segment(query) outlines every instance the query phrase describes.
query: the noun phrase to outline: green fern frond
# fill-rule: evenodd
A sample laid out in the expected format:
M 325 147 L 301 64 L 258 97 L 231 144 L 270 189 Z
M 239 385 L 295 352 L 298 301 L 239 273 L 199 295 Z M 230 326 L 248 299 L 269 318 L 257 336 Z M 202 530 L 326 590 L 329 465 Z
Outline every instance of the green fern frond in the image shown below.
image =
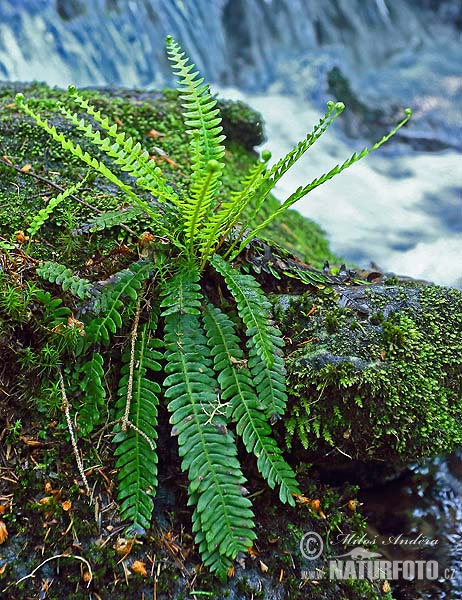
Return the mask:
M 254 347 L 256 352 L 261 358 L 264 364 L 269 368 L 273 367 L 275 354 L 280 354 L 284 342 L 278 330 L 270 323 L 269 314 L 271 306 L 261 289 L 257 281 L 250 275 L 241 273 L 235 269 L 219 255 L 215 255 L 210 261 L 215 270 L 223 276 L 231 293 L 236 301 L 238 312 L 247 329 L 245 334 L 249 337 L 248 347 Z
M 188 471 L 190 500 L 196 503 L 194 530 L 201 532 L 198 538 L 200 548 L 211 569 L 220 570 L 220 576 L 226 576 L 221 570 L 224 564 L 216 555 L 234 559 L 239 551 L 246 551 L 255 537 L 250 501 L 243 496 L 242 486 L 245 481 L 237 456 L 237 450 L 232 435 L 226 428 L 226 422 L 217 409 L 218 400 L 210 355 L 197 313 L 200 294 L 197 288 L 200 274 L 196 271 L 183 271 L 175 276 L 171 292 L 169 284 L 164 293 L 164 304 L 166 360 L 165 396 L 169 401 L 168 407 L 174 434 L 178 436 L 179 453 L 182 458 L 182 469 Z M 188 307 L 188 297 L 192 302 Z
M 85 345 L 87 346 L 93 343 L 109 344 L 111 335 L 121 328 L 123 323 L 122 314 L 128 305 L 133 305 L 136 301 L 143 281 L 150 276 L 157 266 L 150 261 L 140 261 L 121 271 L 116 274 L 96 299 L 92 311 L 103 316 L 92 319 L 86 327 Z
M 189 197 L 179 204 L 185 223 L 184 228 L 190 249 L 197 234 L 197 228 L 204 220 L 213 204 L 220 185 L 222 169 L 224 165 L 220 162 L 224 155 L 224 147 L 222 143 L 225 138 L 222 134 L 221 119 L 218 108 L 216 108 L 217 101 L 213 98 L 207 84 L 203 85 L 203 80 L 197 71 L 193 72 L 194 64 L 190 64 L 188 59 L 177 42 L 169 35 L 167 41 L 167 51 L 169 59 L 173 66 L 174 73 L 178 78 L 185 123 L 190 129 L 192 153 L 191 152 L 192 166 L 191 181 Z
M 162 369 L 159 361 L 164 356 L 156 349 L 162 344 L 152 336 L 153 324 L 148 322 L 142 326 L 138 336 L 133 358 L 129 350 L 124 353 L 118 392 L 119 397 L 116 406 L 116 418 L 122 421 L 126 408 L 131 362 L 133 366 L 133 381 L 129 414 L 129 427 L 124 431 L 119 423 L 115 430 L 114 443 L 118 444 L 115 454 L 118 458 L 116 464 L 118 470 L 118 498 L 122 518 L 130 522 L 129 531 L 143 534 L 149 527 L 152 514 L 153 502 L 157 486 L 157 456 L 156 452 L 157 426 L 157 408 L 159 401 L 160 385 L 148 378 L 149 371 L 155 373 Z
M 80 96 L 74 86 L 69 86 L 69 94 L 75 103 L 85 110 L 87 115 L 91 117 L 97 122 L 108 136 L 103 138 L 100 131 L 95 131 L 91 123 L 73 113 L 63 106 L 60 107 L 61 113 L 73 123 L 91 142 L 102 150 L 110 157 L 126 172 L 135 178 L 137 185 L 148 190 L 161 202 L 169 201 L 174 203 L 178 200 L 178 196 L 168 184 L 162 174 L 161 169 L 150 160 L 148 152 L 142 149 L 140 142 L 135 143 L 133 139 L 118 131 L 117 124 L 110 124 L 109 118 L 98 111 L 87 100 Z
M 49 219 L 53 212 L 60 203 L 71 195 L 76 194 L 86 181 L 88 174 L 84 179 L 60 193 L 49 201 L 46 207 L 42 208 L 33 218 L 27 231 L 31 237 L 35 236 L 45 222 Z
M 153 210 L 151 206 L 132 191 L 131 187 L 126 184 L 109 169 L 104 163 L 93 157 L 87 152 L 82 149 L 79 144 L 76 145 L 61 132 L 58 132 L 55 126 L 50 125 L 46 119 L 42 119 L 40 115 L 31 109 L 25 101 L 23 94 L 16 94 L 16 103 L 24 112 L 34 119 L 38 126 L 43 129 L 66 150 L 86 164 L 98 172 L 125 192 L 135 204 L 139 205 L 149 216 L 159 222 L 159 213 Z
M 103 383 L 104 377 L 104 360 L 102 356 L 99 352 L 93 352 L 91 358 L 79 367 L 77 373 L 83 376 L 79 384 L 79 386 L 84 395 L 82 403 L 79 412 L 79 430 L 81 435 L 88 435 L 100 421 L 101 412 L 105 406 L 106 391 Z
M 91 296 L 92 285 L 90 281 L 84 278 L 81 278 L 73 274 L 70 268 L 53 261 L 46 261 L 36 269 L 38 275 L 49 282 L 62 286 L 63 291 L 69 291 L 75 296 L 81 299 L 83 299 Z
M 262 179 L 267 167 L 267 162 L 271 156 L 268 152 L 263 155 L 264 161 L 257 161 L 250 169 L 241 182 L 241 190 L 230 193 L 230 200 L 222 202 L 221 206 L 217 212 L 211 215 L 200 233 L 201 243 L 202 268 L 204 267 L 212 251 L 218 244 L 221 238 L 226 237 L 254 197 L 255 190 L 261 186 Z
M 84 223 L 72 231 L 72 235 L 80 235 L 84 233 L 100 231 L 125 224 L 133 220 L 143 214 L 143 210 L 138 206 L 130 206 L 130 207 L 113 211 L 108 211 L 96 216 L 93 220 L 87 223 Z
M 221 387 L 223 400 L 227 402 L 227 417 L 237 423 L 237 433 L 242 436 L 247 451 L 256 455 L 258 469 L 273 490 L 277 484 L 279 488 L 279 495 L 282 502 L 294 505 L 293 494 L 300 493 L 293 471 L 283 458 L 281 452 L 271 434 L 271 429 L 267 423 L 267 418 L 261 407 L 255 390 L 250 371 L 245 366 L 238 366 L 242 361 L 243 353 L 231 319 L 215 307 L 210 304 L 204 312 L 204 324 L 214 361 L 214 368 L 219 373 L 218 380 Z
M 261 407 L 262 407 L 268 420 L 273 421 L 284 415 L 288 398 L 286 390 L 286 372 L 284 358 L 278 353 L 275 354 L 273 363 L 270 367 L 266 365 L 256 351 L 256 347 L 249 347 L 249 353 L 248 366 L 251 372 L 254 385 L 257 391 Z
M 72 311 L 67 307 L 61 306 L 63 302 L 61 298 L 52 298 L 50 292 L 39 290 L 35 290 L 35 296 L 38 301 L 44 305 L 44 309 L 43 322 L 45 326 L 51 329 L 55 328 L 66 323 Z
M 402 127 L 408 122 L 412 115 L 411 109 L 405 109 L 406 116 L 401 122 L 379 141 L 370 147 L 365 147 L 359 154 L 355 153 L 341 164 L 336 165 L 333 169 L 317 178 L 307 185 L 299 188 L 275 211 L 266 219 L 249 233 L 239 246 L 238 250 L 232 254 L 231 261 L 244 249 L 248 242 L 258 234 L 263 229 L 276 218 L 280 217 L 282 213 L 311 191 L 337 175 L 380 147 L 394 135 Z
M 262 179 L 262 184 L 252 198 L 252 210 L 247 219 L 249 223 L 253 224 L 259 213 L 263 203 L 268 195 L 282 177 L 305 153 L 322 135 L 334 121 L 343 111 L 345 107 L 342 102 L 334 103 L 329 101 L 327 111 L 310 133 L 282 158 L 267 171 Z

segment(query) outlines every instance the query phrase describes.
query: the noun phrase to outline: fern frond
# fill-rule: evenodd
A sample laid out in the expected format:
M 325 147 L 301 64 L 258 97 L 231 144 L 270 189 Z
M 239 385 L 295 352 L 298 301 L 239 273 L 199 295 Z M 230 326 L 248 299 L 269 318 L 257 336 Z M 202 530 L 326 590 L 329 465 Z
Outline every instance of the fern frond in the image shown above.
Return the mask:
M 118 470 L 118 499 L 122 518 L 130 522 L 130 530 L 137 533 L 144 533 L 149 527 L 152 514 L 153 502 L 157 486 L 157 456 L 156 452 L 157 426 L 157 408 L 159 401 L 160 385 L 148 378 L 149 371 L 156 373 L 162 368 L 159 362 L 163 355 L 156 349 L 162 344 L 152 336 L 153 322 L 142 325 L 136 344 L 134 355 L 128 350 L 124 353 L 116 407 L 116 418 L 122 420 L 125 415 L 131 366 L 133 367 L 133 381 L 129 414 L 129 427 L 124 431 L 120 424 L 116 425 L 114 443 L 118 444 L 115 454 L 118 458 L 116 464 Z
M 35 236 L 44 223 L 48 220 L 58 205 L 64 200 L 77 192 L 83 186 L 87 178 L 86 176 L 84 179 L 60 193 L 49 201 L 46 207 L 42 208 L 33 218 L 27 231 L 31 237 Z
M 174 435 L 178 435 L 179 454 L 182 458 L 182 469 L 188 472 L 189 481 L 190 501 L 196 503 L 194 531 L 200 530 L 198 541 L 201 552 L 212 570 L 218 570 L 222 577 L 223 562 L 217 555 L 233 560 L 239 551 L 246 551 L 255 537 L 250 501 L 243 496 L 242 486 L 245 481 L 237 457 L 237 450 L 232 435 L 226 428 L 226 422 L 216 409 L 218 402 L 209 349 L 199 321 L 197 304 L 201 297 L 198 288 L 199 273 L 196 269 L 181 272 L 175 276 L 171 292 L 169 283 L 164 293 L 165 342 L 167 366 L 165 370 L 168 374 L 164 382 Z
M 100 231 L 121 225 L 131 221 L 143 214 L 142 208 L 138 206 L 130 206 L 130 207 L 113 211 L 108 211 L 96 216 L 91 222 L 84 223 L 79 227 L 71 231 L 72 235 L 80 235 L 84 233 Z
M 247 219 L 248 223 L 253 224 L 266 198 L 271 191 L 282 177 L 306 152 L 323 134 L 334 121 L 343 111 L 345 107 L 342 102 L 334 103 L 329 101 L 327 111 L 310 133 L 282 158 L 269 169 L 265 174 L 261 185 L 252 198 L 252 210 Z
M 161 202 L 169 201 L 174 203 L 178 200 L 178 196 L 168 184 L 162 174 L 161 169 L 150 160 L 148 152 L 142 149 L 140 142 L 135 143 L 133 139 L 118 131 L 117 124 L 110 124 L 109 118 L 105 116 L 79 94 L 74 86 L 68 86 L 69 94 L 75 103 L 86 111 L 87 115 L 93 118 L 105 132 L 107 137 L 102 137 L 100 131 L 95 131 L 91 123 L 73 113 L 63 106 L 60 107 L 61 113 L 69 119 L 93 144 L 97 146 L 109 156 L 125 171 L 135 178 L 137 185 L 149 191 Z
M 88 297 L 90 297 L 92 285 L 89 280 L 74 275 L 70 269 L 64 265 L 51 261 L 46 261 L 36 269 L 38 275 L 49 282 L 62 286 L 63 291 L 69 291 L 75 296 L 81 299 Z
M 248 242 L 258 234 L 263 229 L 276 218 L 280 217 L 282 213 L 311 191 L 337 175 L 380 147 L 387 141 L 402 127 L 408 122 L 413 112 L 409 109 L 405 109 L 406 116 L 401 122 L 379 141 L 370 147 L 365 147 L 359 154 L 355 153 L 341 164 L 337 165 L 328 172 L 315 179 L 307 185 L 300 187 L 275 211 L 266 219 L 249 233 L 239 246 L 238 250 L 232 254 L 231 261 L 244 249 Z
M 267 162 L 270 158 L 270 154 L 266 153 L 263 161 L 257 161 L 250 169 L 241 182 L 241 190 L 230 193 L 230 200 L 223 202 L 217 212 L 211 215 L 200 233 L 201 243 L 202 269 L 208 260 L 212 249 L 217 246 L 221 238 L 225 237 L 235 225 L 246 208 L 248 204 L 252 201 L 256 189 L 260 187 L 262 179 L 267 167 Z
M 52 298 L 50 292 L 44 291 L 39 289 L 34 293 L 37 300 L 43 304 L 45 309 L 43 317 L 43 323 L 50 329 L 56 328 L 60 325 L 67 323 L 68 318 L 71 314 L 71 310 L 67 307 L 61 306 L 63 301 L 59 298 Z
M 98 352 L 93 352 L 91 358 L 80 366 L 77 371 L 83 376 L 79 384 L 80 389 L 85 394 L 79 412 L 79 427 L 81 435 L 88 435 L 100 421 L 100 415 L 105 406 L 106 391 L 103 383 L 104 375 L 104 361 L 102 355 Z
M 236 366 L 242 361 L 243 354 L 231 319 L 214 306 L 208 305 L 204 312 L 204 324 L 214 362 L 214 368 L 219 373 L 218 380 L 221 387 L 223 400 L 227 402 L 227 417 L 237 422 L 237 433 L 242 436 L 247 451 L 256 455 L 258 469 L 273 490 L 277 484 L 279 488 L 279 495 L 282 502 L 294 504 L 293 495 L 300 492 L 292 469 L 284 460 L 275 440 L 271 436 L 271 429 L 267 423 L 267 417 L 261 406 L 254 388 L 257 381 L 253 380 L 249 368 Z M 265 384 L 266 380 L 263 376 L 259 383 L 260 388 Z M 261 397 L 266 397 L 265 389 L 260 389 Z M 257 357 L 260 364 L 262 359 Z
M 281 353 L 280 348 L 285 344 L 277 328 L 270 324 L 269 313 L 271 306 L 261 289 L 257 281 L 249 274 L 243 274 L 235 269 L 220 256 L 216 254 L 210 261 L 215 270 L 223 276 L 228 287 L 236 302 L 239 315 L 242 319 L 247 329 L 245 334 L 249 337 L 248 346 L 253 347 L 264 363 L 269 369 L 274 363 L 274 356 Z
M 86 327 L 86 333 L 85 344 L 98 343 L 109 344 L 110 336 L 123 326 L 122 312 L 126 309 L 127 301 L 129 305 L 136 303 L 139 291 L 144 280 L 149 277 L 156 267 L 151 261 L 140 261 L 121 271 L 112 277 L 112 281 L 108 284 L 96 299 L 93 309 L 97 314 L 103 314 L 103 316 L 92 319 Z
M 93 157 L 87 152 L 82 149 L 79 144 L 76 145 L 61 132 L 58 132 L 55 126 L 50 125 L 46 119 L 42 119 L 40 115 L 31 109 L 25 101 L 23 94 L 16 94 L 16 103 L 24 112 L 34 119 L 38 126 L 43 129 L 66 150 L 86 164 L 98 172 L 125 192 L 135 204 L 139 205 L 148 215 L 159 223 L 159 213 L 154 210 L 148 203 L 133 192 L 130 186 L 126 184 L 109 169 L 104 163 Z
M 212 96 L 208 85 L 204 83 L 198 72 L 193 72 L 194 64 L 190 64 L 188 59 L 177 42 L 169 35 L 167 41 L 167 54 L 173 66 L 174 74 L 178 77 L 180 96 L 186 126 L 191 127 L 188 132 L 192 137 L 190 144 L 192 148 L 192 171 L 189 197 L 179 204 L 185 223 L 185 232 L 191 248 L 197 234 L 197 228 L 201 224 L 213 205 L 220 183 L 222 170 L 224 165 L 220 162 L 224 155 L 224 147 L 222 143 L 225 137 L 222 133 L 221 120 L 219 110 L 216 106 L 217 102 Z

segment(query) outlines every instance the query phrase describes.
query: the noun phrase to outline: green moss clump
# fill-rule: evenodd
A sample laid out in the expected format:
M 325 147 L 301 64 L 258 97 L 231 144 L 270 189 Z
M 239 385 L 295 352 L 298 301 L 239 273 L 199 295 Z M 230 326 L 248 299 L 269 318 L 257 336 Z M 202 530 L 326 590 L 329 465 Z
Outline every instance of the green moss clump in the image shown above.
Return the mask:
M 317 457 L 329 447 L 335 447 L 343 454 L 359 460 L 407 461 L 452 450 L 462 444 L 462 292 L 433 286 L 402 286 L 393 287 L 375 286 L 365 287 L 362 300 L 367 306 L 367 314 L 348 308 L 338 309 L 338 296 L 317 300 L 308 296 L 299 298 L 283 311 L 285 334 L 293 341 L 293 350 L 288 359 L 289 383 L 292 394 L 286 427 L 289 447 L 296 440 Z M 308 318 L 304 316 L 314 302 L 318 309 Z M 344 289 L 340 294 L 351 294 L 350 289 Z

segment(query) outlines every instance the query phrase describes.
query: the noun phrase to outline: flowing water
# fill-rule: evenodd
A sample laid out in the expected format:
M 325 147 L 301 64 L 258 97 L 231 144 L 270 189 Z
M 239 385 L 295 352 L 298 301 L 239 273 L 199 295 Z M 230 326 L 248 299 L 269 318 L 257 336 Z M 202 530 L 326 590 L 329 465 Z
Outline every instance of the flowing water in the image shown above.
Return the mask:
M 164 37 L 169 32 L 179 39 L 208 80 L 226 96 L 243 98 L 263 113 L 267 128 L 267 146 L 276 158 L 291 148 L 319 118 L 331 94 L 328 83 L 336 66 L 348 80 L 354 93 L 367 107 L 355 111 L 355 100 L 350 100 L 350 108 L 275 190 L 282 200 L 299 185 L 309 181 L 380 136 L 397 121 L 405 105 L 414 108 L 414 118 L 401 137 L 308 196 L 297 207 L 324 227 L 336 252 L 365 267 L 372 260 L 388 270 L 462 288 L 462 196 L 461 192 L 462 104 L 461 48 L 462 3 L 452 0 L 213 0 L 0 0 L 0 78 L 7 80 L 43 80 L 52 85 L 158 87 L 172 83 L 164 50 Z M 436 587 L 423 585 L 402 591 L 401 599 L 462 599 L 462 490 L 461 453 L 411 466 L 404 478 L 376 493 L 381 493 L 372 516 L 386 534 L 393 524 L 393 510 L 402 516 L 409 535 L 422 528 L 442 541 L 433 554 L 444 568 L 454 568 L 455 578 Z M 376 113 L 375 124 L 368 126 L 367 110 Z

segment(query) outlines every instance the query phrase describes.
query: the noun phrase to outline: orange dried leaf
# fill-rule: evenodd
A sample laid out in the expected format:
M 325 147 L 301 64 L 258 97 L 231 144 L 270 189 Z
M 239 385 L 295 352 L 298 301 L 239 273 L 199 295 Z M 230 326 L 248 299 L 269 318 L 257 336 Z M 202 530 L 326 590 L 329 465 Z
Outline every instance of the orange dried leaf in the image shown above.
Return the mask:
M 131 569 L 134 572 L 144 577 L 148 575 L 147 571 L 145 567 L 145 563 L 141 561 L 137 560 L 132 564 Z
M 0 504 L 0 515 L 5 514 L 5 513 L 7 510 L 7 506 L 5 505 Z
M 8 537 L 8 531 L 6 526 L 3 520 L 0 520 L 0 544 L 3 544 Z
M 21 231 L 16 232 L 16 241 L 19 243 L 23 243 L 27 241 L 29 241 L 30 237 L 26 235 L 25 235 L 24 231 L 20 230 Z
M 68 511 L 71 509 L 72 505 L 71 501 L 69 500 L 65 500 L 67 501 L 62 502 L 62 509 L 67 512 Z
M 87 570 L 86 569 L 83 573 L 82 578 L 85 583 L 89 583 L 91 581 L 92 577 L 91 573 Z
M 5 155 L 2 156 L 3 161 L 7 163 L 8 165 L 12 165 L 13 164 L 11 160 Z
M 313 512 L 318 513 L 320 510 L 320 500 L 318 499 L 313 499 L 310 503 L 310 508 L 311 508 Z
M 293 496 L 298 504 L 308 504 L 312 502 L 312 500 L 300 494 L 293 494 Z
M 41 498 L 39 501 L 39 503 L 43 505 L 46 504 L 50 503 L 53 499 L 52 495 L 47 497 Z
M 159 137 L 165 137 L 166 134 L 160 132 L 154 129 L 152 129 L 146 134 L 151 138 L 156 139 Z
M 248 547 L 248 551 L 249 555 L 253 558 L 255 558 L 258 554 L 254 548 L 252 547 Z
M 26 173 L 31 171 L 32 169 L 32 165 L 30 164 L 25 164 L 21 169 L 22 172 L 26 172 Z
M 227 571 L 227 576 L 231 578 L 234 576 L 235 570 L 234 566 L 232 564 Z
M 113 547 L 119 555 L 124 556 L 128 555 L 132 549 L 134 541 L 131 539 L 121 538 L 117 538 L 117 539 Z
M 5 572 L 7 565 L 6 561 L 0 568 L 0 577 Z

